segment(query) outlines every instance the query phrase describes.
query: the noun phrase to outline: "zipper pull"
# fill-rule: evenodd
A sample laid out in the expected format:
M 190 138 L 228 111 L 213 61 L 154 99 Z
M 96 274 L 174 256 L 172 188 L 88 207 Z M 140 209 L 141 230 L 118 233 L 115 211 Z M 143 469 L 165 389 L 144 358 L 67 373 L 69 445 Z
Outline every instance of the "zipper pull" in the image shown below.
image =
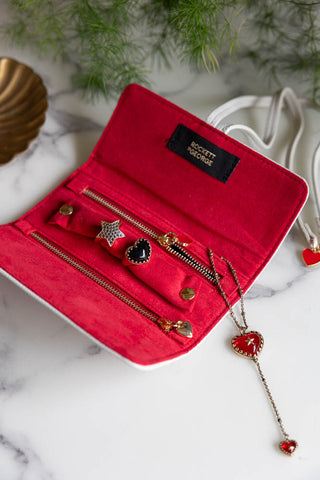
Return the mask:
M 173 244 L 178 244 L 184 247 L 186 247 L 190 245 L 191 241 L 185 237 L 181 239 L 180 240 L 175 232 L 169 232 L 163 235 L 159 235 L 157 239 L 160 244 L 161 245 L 167 247 L 167 246 L 171 246 Z
M 157 322 L 160 327 L 167 333 L 171 331 L 171 330 L 175 330 L 179 335 L 189 338 L 193 338 L 193 330 L 191 325 L 190 322 L 186 321 L 181 321 L 173 322 L 165 317 L 160 317 Z

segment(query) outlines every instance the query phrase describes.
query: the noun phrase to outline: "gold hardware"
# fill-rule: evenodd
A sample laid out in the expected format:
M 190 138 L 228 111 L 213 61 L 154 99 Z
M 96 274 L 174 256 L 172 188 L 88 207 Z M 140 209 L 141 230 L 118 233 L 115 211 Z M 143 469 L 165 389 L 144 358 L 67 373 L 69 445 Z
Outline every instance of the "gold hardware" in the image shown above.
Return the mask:
M 178 242 L 178 238 L 176 234 L 173 232 L 169 232 L 167 233 L 158 237 L 158 242 L 163 246 L 169 246 L 173 244 Z
M 320 251 L 320 245 L 317 238 L 313 234 L 310 239 L 310 248 L 313 253 L 319 253 Z
M 98 272 L 94 272 L 92 268 L 72 257 L 61 248 L 37 232 L 33 232 L 29 234 L 45 247 L 73 267 L 118 298 L 120 300 L 162 328 L 166 333 L 173 329 L 179 334 L 185 337 L 191 337 L 193 336 L 191 323 L 182 321 L 174 322 L 164 317 L 160 317 L 155 313 L 148 309 L 117 287 L 110 281 L 106 279 L 100 274 Z
M 11 58 L 2 57 L 0 60 L 0 99 L 1 111 L 0 134 L 1 141 L 0 164 L 4 164 L 8 162 L 17 155 L 25 151 L 33 139 L 37 137 L 40 128 L 45 120 L 45 113 L 47 109 L 47 91 L 40 77 L 29 67 Z
M 181 321 L 173 322 L 165 317 L 160 317 L 157 322 L 160 327 L 167 333 L 171 331 L 171 330 L 175 330 L 179 335 L 189 338 L 193 338 L 193 330 L 191 325 L 190 322 L 186 321 Z
M 145 233 L 149 235 L 153 238 L 157 240 L 159 234 L 147 226 L 143 224 L 124 211 L 120 208 L 109 201 L 105 198 L 91 190 L 87 189 L 83 191 L 84 195 L 92 199 L 92 200 L 109 209 L 124 219 L 138 228 Z
M 186 247 L 190 245 L 190 243 L 180 241 L 176 233 L 174 232 L 169 232 L 163 235 L 159 235 L 157 239 L 158 241 L 161 245 L 166 247 L 170 246 L 174 244 L 178 244 L 182 246 Z
M 174 326 L 176 332 L 182 336 L 189 338 L 192 338 L 193 336 L 193 330 L 191 325 L 190 322 L 186 321 L 178 321 Z
M 65 215 L 67 216 L 72 214 L 73 212 L 73 206 L 66 204 L 64 204 L 64 205 L 60 207 L 59 212 L 61 215 Z
M 180 295 L 182 299 L 187 300 L 191 300 L 195 297 L 195 293 L 194 289 L 190 288 L 191 287 L 186 287 L 180 291 Z
M 210 268 L 209 268 L 195 257 L 182 248 L 189 245 L 189 244 L 179 241 L 178 236 L 173 232 L 169 232 L 163 235 L 161 235 L 152 228 L 146 225 L 123 210 L 119 206 L 114 204 L 101 195 L 89 189 L 85 189 L 82 193 L 95 202 L 109 209 L 130 223 L 155 240 L 172 255 L 175 256 L 195 270 L 199 273 L 211 283 L 215 283 L 215 278 Z
M 160 317 L 157 322 L 160 327 L 167 333 L 172 329 L 172 322 L 168 319 L 164 317 Z

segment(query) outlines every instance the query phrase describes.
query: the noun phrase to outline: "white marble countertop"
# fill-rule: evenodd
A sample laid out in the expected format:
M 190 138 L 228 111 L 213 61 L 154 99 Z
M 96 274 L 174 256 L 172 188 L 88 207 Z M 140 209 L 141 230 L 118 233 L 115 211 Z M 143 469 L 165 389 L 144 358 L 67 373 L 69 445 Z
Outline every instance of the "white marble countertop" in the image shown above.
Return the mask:
M 320 268 L 308 269 L 301 263 L 300 254 L 305 245 L 299 231 L 294 227 L 270 263 L 246 295 L 246 306 L 250 327 L 264 333 L 265 345 L 261 361 L 284 422 L 291 436 L 299 442 L 299 448 L 292 458 L 281 455 L 277 446 L 281 438 L 267 398 L 253 365 L 239 359 L 228 347 L 230 337 L 236 333 L 230 317 L 226 317 L 190 355 L 150 372 L 137 370 L 96 345 L 5 278 L 0 277 L 0 480 L 64 480 L 185 479 L 268 480 L 272 477 L 294 480 L 315 480 L 320 478 L 320 463 L 318 449 L 320 426 L 320 388 L 318 379 L 320 326 L 318 309 L 319 305 Z M 15 219 L 40 200 L 88 158 L 112 112 L 116 102 L 87 104 L 70 85 L 71 67 L 38 59 L 30 54 L 1 45 L 1 55 L 13 57 L 28 64 L 42 76 L 49 92 L 49 111 L 39 136 L 25 153 L 0 170 L 0 222 L 4 223 Z M 152 72 L 153 90 L 204 119 L 212 108 L 240 93 L 268 93 L 271 89 L 246 66 L 239 66 L 236 75 L 228 66 L 216 75 L 190 73 L 188 69 L 178 68 L 170 72 Z M 311 124 L 310 133 L 317 134 L 316 126 Z

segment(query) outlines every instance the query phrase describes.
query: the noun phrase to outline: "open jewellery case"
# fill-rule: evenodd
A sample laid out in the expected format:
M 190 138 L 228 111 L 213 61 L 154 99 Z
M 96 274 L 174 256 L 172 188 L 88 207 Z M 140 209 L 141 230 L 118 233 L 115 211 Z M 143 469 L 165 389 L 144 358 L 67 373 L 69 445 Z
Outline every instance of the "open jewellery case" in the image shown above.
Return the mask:
M 222 256 L 231 261 L 245 292 L 276 251 L 305 202 L 308 190 L 304 180 L 166 100 L 140 86 L 130 85 L 123 93 L 111 119 L 88 161 L 38 204 L 19 219 L 0 227 L 0 264 L 2 272 L 100 344 L 138 365 L 145 366 L 170 360 L 188 352 L 198 344 L 227 312 L 227 308 L 215 285 L 208 254 L 208 246 L 213 250 L 220 281 L 232 305 L 240 299 L 237 288 Z M 118 225 L 122 234 L 111 246 L 101 233 L 101 223 Z M 144 262 L 134 262 L 141 237 L 146 244 Z

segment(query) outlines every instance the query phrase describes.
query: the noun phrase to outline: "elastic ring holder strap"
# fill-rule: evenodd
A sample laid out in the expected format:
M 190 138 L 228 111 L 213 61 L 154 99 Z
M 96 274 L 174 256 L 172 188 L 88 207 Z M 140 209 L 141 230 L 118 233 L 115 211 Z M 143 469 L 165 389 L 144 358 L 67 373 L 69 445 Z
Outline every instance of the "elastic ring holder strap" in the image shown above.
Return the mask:
M 286 87 L 272 96 L 243 96 L 237 97 L 223 104 L 211 112 L 207 119 L 207 122 L 227 134 L 235 130 L 241 131 L 246 137 L 252 146 L 257 149 L 270 149 L 275 141 L 277 134 L 282 110 L 285 106 L 292 116 L 294 124 L 294 135 L 288 146 L 286 156 L 285 165 L 289 170 L 293 171 L 294 160 L 296 153 L 297 147 L 303 133 L 305 125 L 302 107 L 313 108 L 317 108 L 313 103 L 305 99 L 298 99 L 291 88 Z M 268 108 L 268 114 L 263 135 L 262 137 L 252 128 L 246 125 L 240 124 L 223 124 L 226 117 L 243 108 Z M 319 231 L 320 229 L 320 204 L 319 187 L 317 179 L 317 173 L 319 169 L 320 155 L 320 142 L 314 153 L 312 161 L 312 184 L 315 197 L 315 201 L 317 213 L 316 219 Z M 300 214 L 297 222 L 309 245 L 313 248 L 317 248 L 319 244 L 317 236 L 312 230 L 308 224 L 303 222 Z

